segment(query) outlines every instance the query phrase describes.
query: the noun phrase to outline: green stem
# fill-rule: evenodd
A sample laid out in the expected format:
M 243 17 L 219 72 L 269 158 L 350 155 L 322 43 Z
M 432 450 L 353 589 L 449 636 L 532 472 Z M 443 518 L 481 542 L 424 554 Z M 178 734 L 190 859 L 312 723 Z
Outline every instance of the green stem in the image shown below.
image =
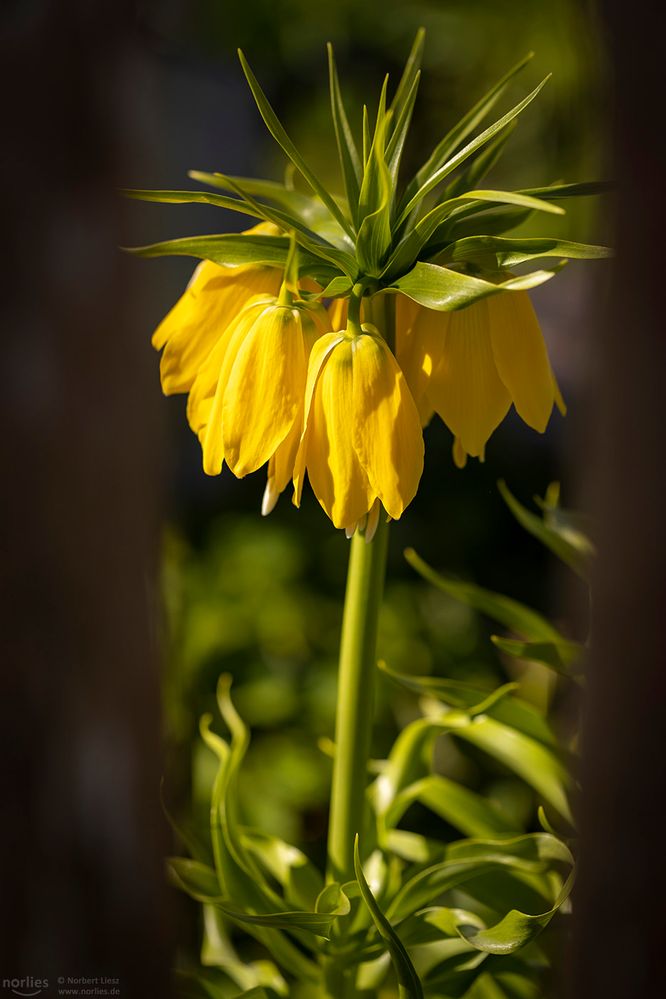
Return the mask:
M 388 526 L 382 510 L 375 537 L 368 544 L 363 533 L 357 531 L 352 539 L 342 629 L 338 683 L 336 729 L 328 846 L 328 876 L 330 880 L 343 882 L 354 879 L 353 850 L 355 834 L 362 832 L 374 703 L 374 682 L 378 618 L 383 592 L 388 534 Z

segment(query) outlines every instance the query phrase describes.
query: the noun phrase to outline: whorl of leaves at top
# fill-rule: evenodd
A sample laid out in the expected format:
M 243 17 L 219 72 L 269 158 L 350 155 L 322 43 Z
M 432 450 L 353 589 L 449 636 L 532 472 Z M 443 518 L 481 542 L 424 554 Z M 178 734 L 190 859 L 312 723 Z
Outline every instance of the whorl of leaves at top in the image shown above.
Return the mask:
M 534 212 L 561 214 L 560 199 L 598 193 L 606 186 L 599 183 L 559 184 L 535 189 L 511 191 L 479 188 L 479 184 L 501 156 L 518 117 L 538 95 L 548 78 L 488 127 L 478 130 L 513 78 L 529 63 L 531 52 L 506 73 L 437 144 L 426 161 L 406 183 L 399 183 L 400 166 L 418 90 L 424 31 L 418 32 L 394 97 L 388 104 L 388 76 L 381 91 L 373 128 L 364 107 L 362 142 L 357 145 L 344 107 L 332 47 L 328 45 L 331 110 L 344 195 L 333 195 L 307 164 L 282 125 L 241 51 L 241 64 L 256 103 L 268 129 L 310 191 L 309 195 L 286 183 L 191 171 L 190 177 L 218 190 L 200 191 L 126 190 L 130 198 L 167 203 L 208 203 L 276 225 L 285 235 L 200 235 L 132 249 L 139 256 L 187 255 L 229 265 L 253 263 L 284 268 L 292 233 L 298 245 L 300 273 L 314 278 L 322 287 L 321 297 L 348 296 L 355 285 L 368 295 L 384 290 L 399 291 L 425 307 L 445 311 L 462 308 L 488 295 L 536 286 L 551 278 L 568 258 L 596 258 L 609 255 L 608 248 L 549 238 L 512 239 L 504 236 Z M 552 264 L 515 277 L 513 267 L 550 258 Z

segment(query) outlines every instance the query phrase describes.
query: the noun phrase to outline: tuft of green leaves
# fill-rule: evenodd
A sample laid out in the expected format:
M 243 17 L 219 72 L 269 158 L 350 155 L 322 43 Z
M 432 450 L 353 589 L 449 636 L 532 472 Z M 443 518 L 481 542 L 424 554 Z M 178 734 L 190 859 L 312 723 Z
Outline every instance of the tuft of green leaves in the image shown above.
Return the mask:
M 388 78 L 384 80 L 373 125 L 364 106 L 362 134 L 358 143 L 349 124 L 332 47 L 327 46 L 331 115 L 340 172 L 341 192 L 337 195 L 328 190 L 304 159 L 280 121 L 243 53 L 238 51 L 242 68 L 263 122 L 287 158 L 290 167 L 309 189 L 307 194 L 276 182 L 191 170 L 190 177 L 208 186 L 226 191 L 125 191 L 132 198 L 167 203 L 207 203 L 273 224 L 283 236 L 199 236 L 133 248 L 131 252 L 144 257 L 183 254 L 228 264 L 248 263 L 277 267 L 285 266 L 285 235 L 293 233 L 298 245 L 301 270 L 320 284 L 323 297 L 347 296 L 355 283 L 368 295 L 383 291 L 400 292 L 427 308 L 445 311 L 462 308 L 488 295 L 534 287 L 553 276 L 568 258 L 595 259 L 609 254 L 608 248 L 551 239 L 514 240 L 498 238 L 536 212 L 559 215 L 565 210 L 552 201 L 599 193 L 607 187 L 601 183 L 559 184 L 533 190 L 505 191 L 478 188 L 479 183 L 503 154 L 517 122 L 548 81 L 547 76 L 530 93 L 484 129 L 478 131 L 511 82 L 530 62 L 532 52 L 519 61 L 438 141 L 429 157 L 412 177 L 401 183 L 400 166 L 417 97 L 425 34 L 422 28 L 417 34 L 393 99 L 388 101 Z M 512 268 L 553 257 L 552 266 L 515 277 Z

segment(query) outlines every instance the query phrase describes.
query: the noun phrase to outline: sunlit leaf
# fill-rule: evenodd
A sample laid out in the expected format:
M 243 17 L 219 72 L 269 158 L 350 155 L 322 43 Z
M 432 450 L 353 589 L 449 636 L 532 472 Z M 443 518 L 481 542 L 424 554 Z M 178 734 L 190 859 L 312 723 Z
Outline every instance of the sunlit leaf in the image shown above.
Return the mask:
M 404 200 L 411 199 L 428 178 L 434 174 L 452 155 L 459 146 L 475 129 L 489 112 L 506 88 L 511 79 L 526 66 L 534 55 L 530 52 L 505 74 L 463 117 L 443 138 L 406 188 Z
M 511 598 L 493 592 L 473 584 L 450 578 L 438 573 L 429 566 L 410 548 L 405 551 L 405 559 L 422 577 L 455 599 L 486 615 L 528 640 L 534 641 L 557 642 L 563 640 L 557 629 L 540 614 Z
M 585 581 L 589 581 L 590 560 L 594 552 L 593 544 L 582 532 L 573 530 L 565 531 L 551 525 L 525 508 L 512 494 L 504 482 L 500 480 L 498 487 L 503 498 L 518 522 L 530 533 L 550 549 Z
M 303 177 L 348 235 L 353 236 L 353 229 L 333 198 L 305 162 L 279 121 L 245 58 L 244 54 L 239 50 L 239 56 L 242 67 L 256 103 L 264 121 L 274 138 Z
M 402 210 L 398 220 L 398 224 L 409 216 L 413 209 L 418 206 L 425 196 L 431 191 L 447 176 L 476 151 L 492 139 L 515 119 L 536 97 L 550 77 L 548 75 L 530 94 L 494 123 L 477 136 L 457 153 L 432 172 L 428 173 L 424 169 L 424 176 L 418 188 Z
M 360 860 L 358 844 L 358 837 L 356 837 L 354 848 L 354 863 L 355 871 L 363 899 L 370 913 L 375 926 L 379 934 L 386 943 L 392 958 L 399 984 L 399 999 L 423 999 L 423 991 L 420 981 L 407 952 L 399 937 L 380 908 L 365 878 Z
M 537 286 L 552 278 L 560 267 L 544 269 L 496 283 L 456 271 L 449 268 L 425 262 L 418 262 L 409 272 L 393 282 L 391 290 L 395 289 L 425 307 L 439 311 L 452 311 L 463 308 L 486 297 L 506 291 L 527 290 Z
M 349 124 L 342 99 L 332 44 L 327 44 L 329 67 L 329 81 L 332 116 L 342 174 L 352 219 L 356 221 L 362 170 L 357 150 Z

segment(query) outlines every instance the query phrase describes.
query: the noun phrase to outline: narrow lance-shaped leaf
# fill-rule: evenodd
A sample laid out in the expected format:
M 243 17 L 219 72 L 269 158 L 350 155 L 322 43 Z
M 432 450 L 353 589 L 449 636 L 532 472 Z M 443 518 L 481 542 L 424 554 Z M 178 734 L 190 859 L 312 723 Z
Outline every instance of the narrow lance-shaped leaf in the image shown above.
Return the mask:
M 383 259 L 390 245 L 391 236 L 390 212 L 392 191 L 393 187 L 384 156 L 384 144 L 388 115 L 384 114 L 378 121 L 368 161 L 365 168 L 359 201 L 359 219 L 362 219 L 357 240 L 357 255 L 359 263 L 364 272 L 370 275 L 379 273 Z M 380 112 L 382 112 L 382 102 L 380 102 Z
M 457 206 L 470 201 L 476 201 L 499 204 L 509 204 L 553 214 L 563 214 L 564 210 L 543 200 L 515 192 L 487 190 L 474 190 L 439 204 L 424 216 L 407 234 L 401 241 L 389 259 L 384 272 L 388 279 L 393 274 L 399 274 L 411 266 L 422 249 L 440 224 Z
M 400 999 L 423 999 L 423 990 L 418 976 L 402 942 L 386 917 L 382 912 L 364 876 L 359 854 L 358 836 L 356 836 L 354 846 L 354 865 L 356 875 L 363 899 L 368 909 L 377 930 L 386 943 L 392 958 L 398 980 L 399 994 Z
M 584 580 L 589 581 L 590 560 L 594 552 L 593 544 L 580 532 L 566 534 L 551 527 L 541 518 L 527 510 L 511 493 L 504 482 L 500 480 L 498 487 L 505 502 L 517 520 L 524 528 L 552 551 Z
M 548 76 L 525 98 L 491 126 L 485 130 L 445 163 L 426 178 L 403 209 L 398 220 L 398 224 L 403 221 L 420 202 L 431 191 L 447 176 L 479 148 L 489 141 L 503 129 L 507 127 L 535 98 L 548 80 Z
M 410 91 L 401 109 L 399 117 L 396 123 L 386 150 L 386 160 L 394 189 L 396 184 L 403 150 L 410 125 L 420 80 L 420 71 L 415 77 Z
M 575 674 L 581 670 L 583 658 L 585 654 L 585 647 L 579 643 L 562 639 L 557 641 L 543 642 L 533 642 L 507 638 L 501 636 L 491 635 L 491 641 L 500 651 L 512 657 L 520 660 L 540 663 L 563 675 L 579 680 Z
M 332 116 L 343 180 L 352 219 L 356 222 L 357 218 L 357 211 L 362 170 L 357 150 L 349 124 L 342 99 L 332 45 L 328 43 L 327 47 L 329 67 L 329 84 Z
M 488 269 L 511 268 L 527 262 L 545 258 L 592 259 L 603 259 L 612 255 L 612 250 L 605 246 L 586 244 L 546 237 L 513 239 L 505 237 L 481 235 L 464 238 L 450 243 L 438 258 L 438 262 L 449 264 L 473 263 Z
M 475 201 L 468 206 L 455 209 L 447 220 L 436 231 L 433 240 L 444 245 L 454 239 L 478 235 L 480 227 L 488 235 L 500 234 L 518 226 L 530 216 L 530 211 L 517 211 L 506 208 L 490 210 L 486 204 Z M 521 189 L 518 193 L 555 200 L 573 197 L 589 196 L 603 193 L 611 189 L 611 185 L 605 182 L 583 182 L 568 184 L 556 184 L 544 187 Z M 475 218 L 480 214 L 484 215 L 482 220 Z
M 464 170 L 445 187 L 444 198 L 451 199 L 477 186 L 482 179 L 489 173 L 501 157 L 505 147 L 517 126 L 518 122 L 514 121 L 474 157 Z
M 493 592 L 473 584 L 449 578 L 435 571 L 410 548 L 405 551 L 405 559 L 422 577 L 457 600 L 484 614 L 527 639 L 538 641 L 559 641 L 562 637 L 555 627 L 540 614 L 511 598 Z
M 425 29 L 421 26 L 417 32 L 404 68 L 402 75 L 389 109 L 394 113 L 394 119 L 397 123 L 412 90 L 414 81 L 419 73 L 425 40 Z
M 352 277 L 355 273 L 356 267 L 355 260 L 351 253 L 345 251 L 319 236 L 300 222 L 279 209 L 275 209 L 256 201 L 253 196 L 230 178 L 226 178 L 244 201 L 251 207 L 260 212 L 266 220 L 272 222 L 287 231 L 293 231 L 298 242 L 307 250 L 338 266 Z
M 297 217 L 304 223 L 318 232 L 318 227 L 324 220 L 329 224 L 333 224 L 329 212 L 320 201 L 281 183 L 269 180 L 236 176 L 231 176 L 194 170 L 190 170 L 187 175 L 196 181 L 229 191 L 234 191 L 233 182 L 255 197 L 262 198 L 271 202 Z
M 501 95 L 512 78 L 526 66 L 534 55 L 530 52 L 506 73 L 439 142 L 426 162 L 419 170 L 406 189 L 403 201 L 409 201 L 423 184 L 455 151 L 458 146 L 470 135 L 492 108 Z
M 236 266 L 248 264 L 284 268 L 289 247 L 289 240 L 284 237 L 277 237 L 229 234 L 215 234 L 174 239 L 138 247 L 124 248 L 126 252 L 145 258 L 168 256 L 189 256 L 204 260 L 209 260 L 220 265 Z M 300 251 L 300 270 L 302 275 L 313 275 L 324 285 L 338 273 L 335 267 L 312 254 Z
M 281 124 L 252 71 L 243 53 L 240 49 L 238 54 L 247 80 L 258 108 L 269 130 L 275 139 L 315 193 L 319 197 L 349 236 L 353 238 L 353 229 L 334 199 L 308 166 Z
M 419 304 L 437 311 L 454 311 L 465 307 L 486 297 L 506 291 L 528 290 L 551 279 L 564 263 L 563 261 L 547 269 L 542 269 L 517 277 L 513 277 L 501 282 L 493 282 L 434 264 L 419 261 L 409 272 L 391 283 L 390 290 L 399 291 Z

